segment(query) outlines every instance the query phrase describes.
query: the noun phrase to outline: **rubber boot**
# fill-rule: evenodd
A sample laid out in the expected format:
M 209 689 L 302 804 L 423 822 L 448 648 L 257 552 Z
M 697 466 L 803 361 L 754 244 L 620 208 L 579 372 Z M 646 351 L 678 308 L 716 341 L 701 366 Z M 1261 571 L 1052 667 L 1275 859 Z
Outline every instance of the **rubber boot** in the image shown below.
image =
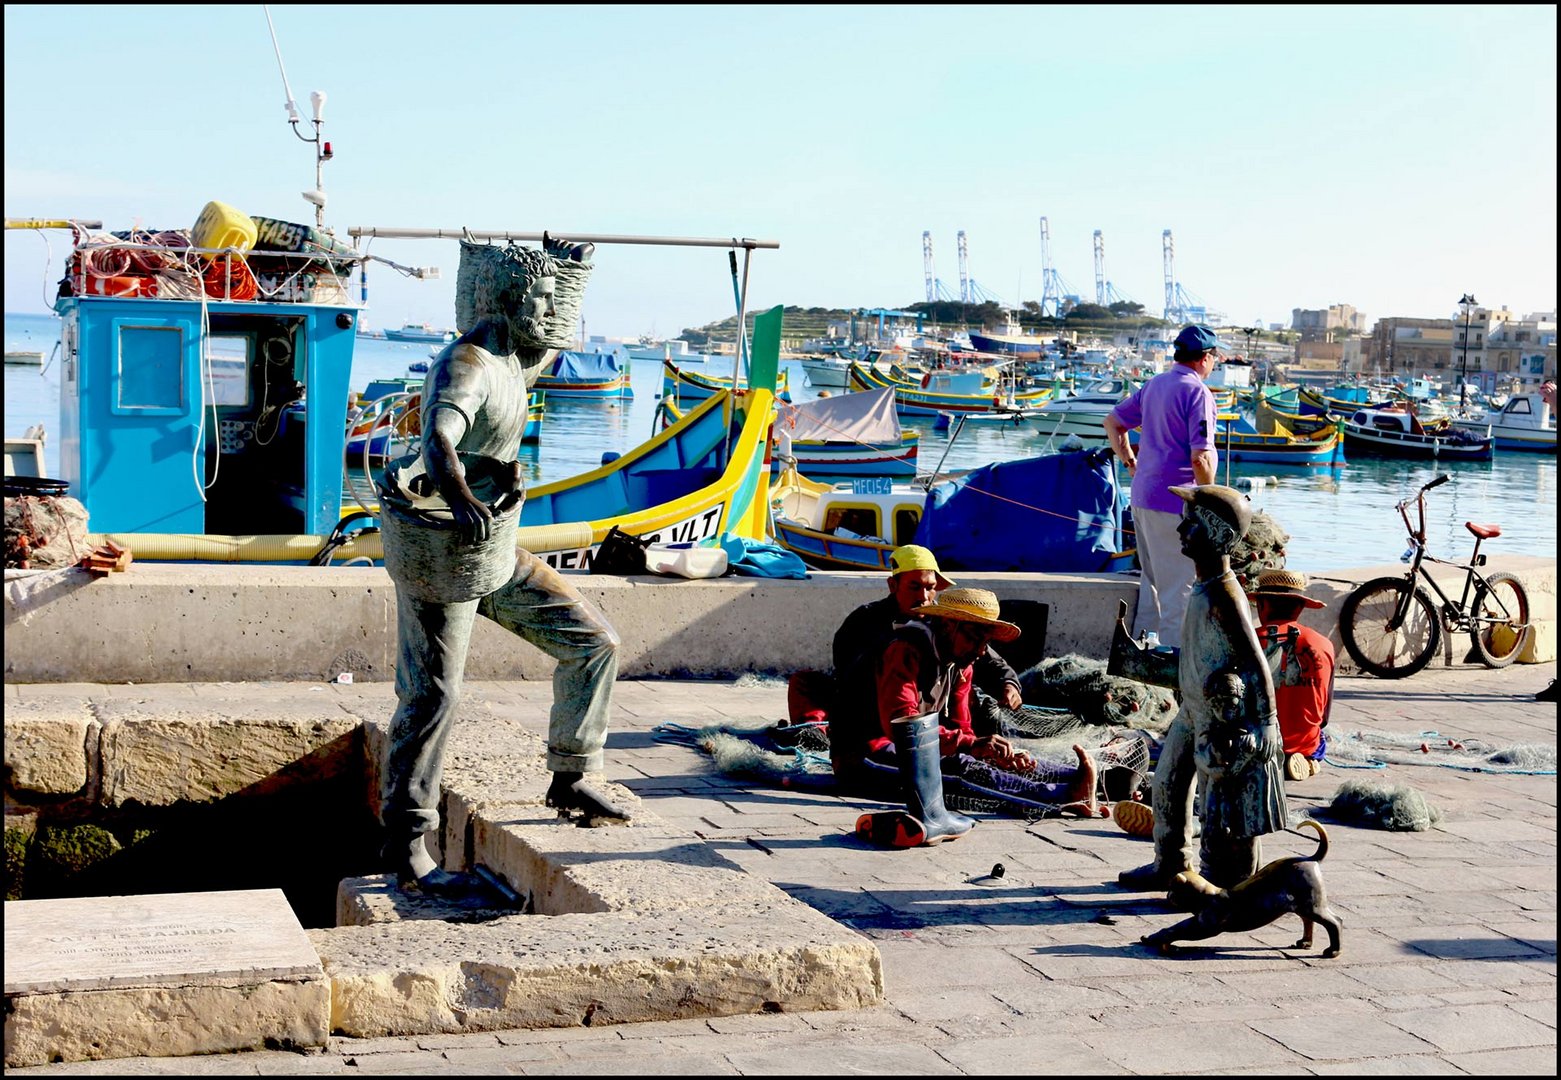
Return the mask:
M 936 713 L 892 722 L 891 727 L 907 805 L 906 812 L 924 827 L 924 844 L 934 844 L 963 835 L 975 825 L 974 819 L 948 810 L 944 807 L 938 717 Z

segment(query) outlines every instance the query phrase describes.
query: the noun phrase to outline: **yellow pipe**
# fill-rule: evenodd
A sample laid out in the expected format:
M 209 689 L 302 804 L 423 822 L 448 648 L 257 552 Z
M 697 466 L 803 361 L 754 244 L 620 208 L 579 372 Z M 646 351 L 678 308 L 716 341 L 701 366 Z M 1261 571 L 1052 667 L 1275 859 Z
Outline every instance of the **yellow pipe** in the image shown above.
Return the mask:
M 327 542 L 328 536 L 279 534 L 232 536 L 194 534 L 111 533 L 91 535 L 89 542 L 96 546 L 108 541 L 130 550 L 136 559 L 147 561 L 241 562 L 308 562 Z M 593 528 L 583 521 L 519 528 L 516 546 L 538 554 L 589 547 L 595 542 Z M 363 556 L 378 561 L 383 560 L 383 548 L 379 532 L 356 534 L 331 554 L 333 563 Z
M 88 228 L 101 228 L 101 221 L 83 221 L 77 222 L 61 219 L 21 219 L 5 218 L 5 226 L 6 230 L 17 229 L 63 229 L 74 228 L 79 225 Z

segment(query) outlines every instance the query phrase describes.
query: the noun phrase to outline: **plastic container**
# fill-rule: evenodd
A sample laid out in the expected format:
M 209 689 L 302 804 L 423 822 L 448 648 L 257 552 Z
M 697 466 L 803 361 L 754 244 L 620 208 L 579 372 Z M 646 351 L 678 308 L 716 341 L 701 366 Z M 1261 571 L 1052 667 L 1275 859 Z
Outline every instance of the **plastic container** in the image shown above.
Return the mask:
M 728 569 L 728 556 L 720 547 L 699 547 L 683 544 L 675 545 L 652 543 L 645 550 L 647 572 L 695 579 L 722 577 Z
M 191 245 L 200 248 L 224 249 L 230 247 L 242 252 L 250 250 L 256 242 L 257 228 L 253 220 L 247 215 L 224 203 L 214 200 L 206 204 L 191 231 Z

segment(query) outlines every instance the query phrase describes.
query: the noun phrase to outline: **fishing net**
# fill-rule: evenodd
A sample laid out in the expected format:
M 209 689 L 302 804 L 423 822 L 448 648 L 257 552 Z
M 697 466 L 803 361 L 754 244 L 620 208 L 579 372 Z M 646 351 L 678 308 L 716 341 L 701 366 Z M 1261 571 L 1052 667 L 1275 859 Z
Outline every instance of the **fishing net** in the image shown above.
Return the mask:
M 1106 674 L 1107 661 L 1090 659 L 1075 653 L 1043 660 L 1019 675 L 1023 697 L 1030 705 L 1064 710 L 1076 717 L 1081 724 L 1137 728 L 1163 735 L 1177 711 L 1176 699 L 1172 690 Z
M 1473 738 L 1458 739 L 1445 737 L 1434 731 L 1415 733 L 1394 733 L 1358 730 L 1335 732 L 1329 729 L 1326 760 L 1329 764 L 1345 768 L 1381 769 L 1389 764 L 1435 766 L 1473 772 L 1522 775 L 1554 775 L 1556 770 L 1556 746 L 1548 743 L 1518 743 L 1501 745 Z
M 1231 550 L 1229 557 L 1231 568 L 1244 592 L 1250 592 L 1258 575 L 1267 570 L 1285 568 L 1286 546 L 1290 538 L 1277 521 L 1264 511 L 1258 510 L 1253 513 L 1246 533 Z
M 510 289 L 518 302 L 542 277 L 554 278 L 553 311 L 539 319 L 522 334 L 521 344 L 535 348 L 570 349 L 576 342 L 585 289 L 593 267 L 588 263 L 558 258 L 544 250 L 511 244 L 503 246 L 462 241 L 455 297 L 457 329 L 464 335 L 482 318 L 497 314 L 500 294 Z
M 88 514 L 80 502 L 67 496 L 8 495 L 4 500 L 5 549 L 4 564 L 6 568 L 39 569 L 57 569 L 75 565 L 92 549 L 88 543 Z
M 1436 825 L 1443 816 L 1440 809 L 1428 801 L 1423 792 L 1407 784 L 1387 784 L 1370 780 L 1353 780 L 1342 784 L 1324 813 L 1328 818 L 1361 826 L 1396 831 L 1424 831 Z

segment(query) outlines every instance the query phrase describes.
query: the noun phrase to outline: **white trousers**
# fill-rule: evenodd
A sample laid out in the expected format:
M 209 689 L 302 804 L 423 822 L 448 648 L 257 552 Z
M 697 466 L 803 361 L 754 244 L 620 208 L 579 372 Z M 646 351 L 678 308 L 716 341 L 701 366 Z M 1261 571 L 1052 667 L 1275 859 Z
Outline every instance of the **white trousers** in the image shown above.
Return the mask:
M 1147 631 L 1157 631 L 1162 646 L 1179 648 L 1182 640 L 1182 625 L 1195 574 L 1194 562 L 1182 552 L 1178 528 L 1183 515 L 1134 506 L 1132 510 L 1141 575 L 1134 627 L 1135 637 Z

